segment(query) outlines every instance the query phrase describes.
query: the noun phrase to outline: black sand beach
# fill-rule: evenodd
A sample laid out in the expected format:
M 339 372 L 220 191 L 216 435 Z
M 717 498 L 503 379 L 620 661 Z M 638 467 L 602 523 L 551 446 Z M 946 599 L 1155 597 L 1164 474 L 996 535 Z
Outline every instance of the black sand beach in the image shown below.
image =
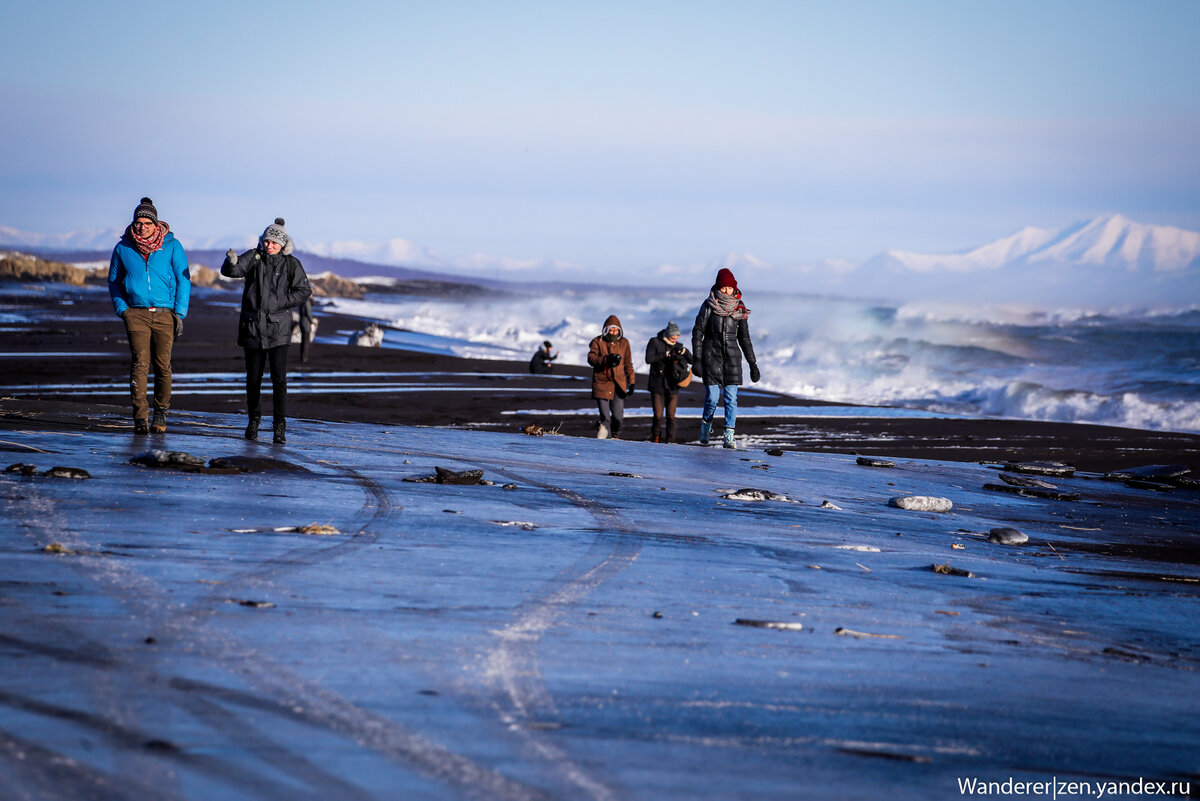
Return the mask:
M 231 295 L 200 292 L 176 352 L 178 392 L 165 435 L 133 436 L 124 396 L 127 354 L 102 291 L 20 288 L 4 297 L 0 445 L 12 467 L 0 475 L 0 766 L 5 798 L 125 801 L 471 799 L 634 801 L 935 798 L 1006 794 L 1015 781 L 1031 797 L 1189 795 L 1199 779 L 1196 608 L 1200 598 L 1200 494 L 1189 481 L 1105 480 L 1100 471 L 1151 463 L 1196 463 L 1197 437 L 1091 427 L 958 419 L 790 418 L 799 400 L 747 391 L 747 404 L 780 412 L 739 422 L 743 450 L 591 439 L 589 418 L 536 411 L 589 408 L 584 370 L 534 379 L 522 364 L 475 361 L 394 350 L 318 344 L 312 365 L 292 374 L 294 421 L 287 446 L 245 441 Z M 1076 463 L 1077 474 L 1040 477 L 998 464 L 1052 458 Z M 530 422 L 580 435 L 531 437 L 517 431 Z M 893 456 L 891 468 L 860 464 L 851 451 Z M 358 325 L 326 315 L 326 333 Z M 901 509 L 919 497 L 943 512 Z
M 526 362 L 468 359 L 431 353 L 322 343 L 314 346 L 310 364 L 300 365 L 298 346 L 292 345 L 289 365 L 291 418 L 462 427 L 512 432 L 530 423 L 571 436 L 593 436 L 596 415 L 536 414 L 537 410 L 592 409 L 586 366 L 560 365 L 550 377 L 528 375 Z M 974 418 L 874 417 L 794 417 L 796 409 L 834 406 L 781 395 L 744 385 L 740 407 L 779 407 L 779 416 L 739 416 L 738 433 L 748 447 L 967 461 L 1061 461 L 1089 471 L 1102 472 L 1149 464 L 1180 464 L 1200 473 L 1200 435 L 1079 424 Z M 63 285 L 22 285 L 0 284 L 3 307 L 23 319 L 7 324 L 0 340 L 0 395 L 78 404 L 80 409 L 128 406 L 121 387 L 127 375 L 128 359 L 123 329 L 100 288 L 64 289 Z M 174 359 L 177 386 L 173 409 L 237 413 L 245 409 L 240 380 L 244 357 L 236 344 L 237 292 L 197 289 Z M 646 439 L 649 434 L 648 401 L 643 374 L 639 390 L 629 400 L 625 439 Z M 697 385 L 682 391 L 679 439 L 688 443 L 696 439 L 703 391 Z M 318 310 L 322 337 L 361 329 L 363 322 L 336 315 L 336 305 Z M 187 375 L 227 373 L 230 380 L 189 392 Z M 104 392 L 88 393 L 89 386 L 106 387 Z M 302 423 L 292 426 L 299 436 Z

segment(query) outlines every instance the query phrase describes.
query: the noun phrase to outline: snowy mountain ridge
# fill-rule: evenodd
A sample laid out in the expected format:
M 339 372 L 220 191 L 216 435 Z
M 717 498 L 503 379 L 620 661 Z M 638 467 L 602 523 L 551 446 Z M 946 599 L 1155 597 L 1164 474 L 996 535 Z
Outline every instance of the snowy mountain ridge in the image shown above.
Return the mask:
M 1067 265 L 1114 268 L 1134 272 L 1170 273 L 1200 267 L 1200 233 L 1173 227 L 1138 223 L 1118 214 L 1107 214 L 1058 230 L 1051 230 L 1027 227 L 1012 235 L 962 253 L 948 254 L 921 254 L 891 249 L 864 262 L 864 268 L 882 268 L 892 272 L 926 273 L 945 272 L 964 273 L 1027 265 Z

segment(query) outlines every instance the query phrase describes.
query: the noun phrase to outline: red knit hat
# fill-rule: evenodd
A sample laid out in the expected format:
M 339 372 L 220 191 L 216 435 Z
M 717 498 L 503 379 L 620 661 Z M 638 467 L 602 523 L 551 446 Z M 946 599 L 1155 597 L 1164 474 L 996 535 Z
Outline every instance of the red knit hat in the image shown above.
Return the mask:
M 722 268 L 717 275 L 715 286 L 718 290 L 723 287 L 732 287 L 736 292 L 738 289 L 737 282 L 732 272 L 727 268 Z

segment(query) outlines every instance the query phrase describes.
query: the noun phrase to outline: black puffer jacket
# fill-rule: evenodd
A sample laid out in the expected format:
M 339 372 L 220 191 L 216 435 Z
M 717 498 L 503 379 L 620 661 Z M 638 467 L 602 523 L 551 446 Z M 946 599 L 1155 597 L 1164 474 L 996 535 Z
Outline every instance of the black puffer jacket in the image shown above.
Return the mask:
M 311 286 L 300 261 L 289 253 L 282 252 L 273 256 L 260 249 L 244 252 L 235 263 L 226 260 L 221 269 L 223 276 L 245 279 L 237 344 L 243 348 L 266 349 L 287 345 L 291 340 L 292 317 L 291 310 L 302 305 L 312 294 Z
M 645 360 L 649 367 L 648 389 L 653 394 L 668 396 L 678 393 L 679 387 L 671 374 L 676 362 L 689 366 L 692 360 L 691 353 L 680 343 L 676 344 L 682 348 L 682 353 L 676 354 L 671 346 L 665 340 L 666 328 L 647 342 Z
M 693 372 L 701 375 L 705 384 L 725 386 L 742 384 L 742 353 L 751 365 L 757 364 L 751 340 L 748 320 L 717 315 L 706 301 L 699 310 L 692 332 L 692 342 L 695 361 Z

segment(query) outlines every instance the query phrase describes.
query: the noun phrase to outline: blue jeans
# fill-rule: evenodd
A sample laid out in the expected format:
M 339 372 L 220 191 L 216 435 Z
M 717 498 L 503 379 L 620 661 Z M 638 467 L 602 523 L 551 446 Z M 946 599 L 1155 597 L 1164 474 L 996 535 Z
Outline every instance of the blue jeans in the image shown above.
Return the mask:
M 724 407 L 724 424 L 726 429 L 734 429 L 736 420 L 738 385 L 705 385 L 705 401 L 703 413 L 704 421 L 711 422 L 715 414 L 719 399 Z

